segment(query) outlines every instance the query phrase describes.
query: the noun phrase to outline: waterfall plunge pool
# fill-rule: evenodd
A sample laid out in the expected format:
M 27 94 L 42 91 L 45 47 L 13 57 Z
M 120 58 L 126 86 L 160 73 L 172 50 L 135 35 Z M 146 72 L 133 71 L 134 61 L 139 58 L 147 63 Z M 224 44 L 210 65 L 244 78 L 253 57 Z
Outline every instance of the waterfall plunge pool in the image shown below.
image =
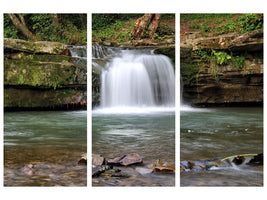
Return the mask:
M 113 158 L 126 154 L 137 153 L 142 157 L 143 161 L 141 168 L 150 168 L 153 163 L 158 159 L 162 159 L 175 165 L 175 81 L 173 65 L 168 57 L 161 55 L 154 55 L 151 50 L 121 50 L 113 48 L 105 49 L 96 46 L 93 50 L 93 58 L 97 58 L 110 57 L 102 69 L 101 78 L 101 98 L 100 106 L 94 109 L 92 113 L 92 153 L 101 155 L 106 158 Z M 103 177 L 93 178 L 93 186 L 174 186 L 175 182 L 175 177 L 174 173 L 170 174 L 150 173 L 139 173 L 140 166 L 130 166 L 121 168 L 123 172 L 131 175 L 131 178 L 122 178 L 118 177 L 108 178 Z

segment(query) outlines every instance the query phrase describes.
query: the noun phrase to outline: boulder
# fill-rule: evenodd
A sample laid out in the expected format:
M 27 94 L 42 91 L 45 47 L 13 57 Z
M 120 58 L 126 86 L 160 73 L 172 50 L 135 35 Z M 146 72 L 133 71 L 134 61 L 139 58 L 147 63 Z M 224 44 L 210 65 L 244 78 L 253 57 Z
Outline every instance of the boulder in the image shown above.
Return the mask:
M 139 154 L 133 153 L 135 154 L 130 154 L 126 155 L 123 159 L 120 160 L 120 164 L 124 166 L 126 166 L 136 164 L 141 164 L 143 162 L 142 159 Z
M 108 164 L 113 165 L 120 165 L 127 166 L 135 164 L 141 164 L 143 162 L 142 159 L 139 154 L 135 153 L 131 154 L 125 155 L 121 155 L 121 156 L 111 159 L 108 160 Z
M 107 163 L 111 165 L 119 165 L 121 160 L 127 155 L 121 155 L 121 156 L 113 158 L 108 160 Z
M 62 54 L 66 51 L 67 47 L 63 44 L 57 42 L 39 41 L 35 42 L 18 39 L 4 38 L 4 46 L 5 52 L 24 52 L 38 54 L 58 54 L 56 55 Z
M 95 166 L 100 166 L 104 164 L 105 160 L 105 158 L 100 155 L 92 154 L 92 165 Z
M 164 173 L 168 172 L 166 173 L 171 172 L 175 172 L 175 165 L 172 164 L 164 160 L 158 159 L 154 165 L 153 173 L 154 172 L 164 172 L 162 173 L 166 172 Z
M 185 48 L 192 48 L 193 51 L 200 49 L 203 50 L 209 49 L 220 50 L 243 51 L 262 51 L 263 49 L 263 30 L 256 30 L 251 32 L 243 34 L 233 33 L 225 34 L 217 36 L 208 37 L 192 38 L 186 39 L 184 38 L 182 44 L 181 42 L 181 47 Z

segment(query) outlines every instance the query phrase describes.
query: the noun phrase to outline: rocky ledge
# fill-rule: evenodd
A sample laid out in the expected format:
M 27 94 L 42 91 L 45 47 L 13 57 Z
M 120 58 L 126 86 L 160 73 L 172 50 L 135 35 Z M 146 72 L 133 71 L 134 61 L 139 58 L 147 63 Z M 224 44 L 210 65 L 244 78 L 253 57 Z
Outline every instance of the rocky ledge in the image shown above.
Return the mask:
M 263 30 L 257 30 L 252 32 L 243 34 L 234 33 L 210 37 L 199 37 L 199 33 L 190 33 L 181 37 L 181 42 L 180 53 L 181 61 L 180 65 L 181 69 L 183 97 L 184 101 L 196 105 L 214 106 L 223 105 L 263 105 Z
M 87 78 L 87 67 L 80 64 L 76 64 L 70 54 L 66 46 L 60 43 L 43 41 L 36 42 L 32 42 L 16 39 L 4 38 L 4 106 L 6 111 L 13 110 L 34 110 L 77 109 L 86 108 L 87 102 L 86 84 Z

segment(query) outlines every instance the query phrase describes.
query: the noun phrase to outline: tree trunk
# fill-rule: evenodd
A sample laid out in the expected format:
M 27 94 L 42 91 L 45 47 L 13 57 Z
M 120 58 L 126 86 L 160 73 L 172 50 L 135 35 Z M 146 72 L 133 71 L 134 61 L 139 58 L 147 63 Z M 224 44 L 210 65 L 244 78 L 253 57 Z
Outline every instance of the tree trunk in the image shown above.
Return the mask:
M 152 40 L 154 36 L 154 34 L 159 25 L 162 14 L 145 14 L 145 15 L 137 19 L 137 20 L 135 23 L 134 27 L 131 32 L 132 37 L 135 39 L 139 39 L 143 36 L 146 31 L 148 31 L 149 36 Z
M 28 29 L 24 19 L 22 15 L 21 14 L 17 14 L 18 15 L 19 19 L 17 18 L 16 14 L 12 14 L 8 14 L 11 20 L 16 27 L 29 39 L 34 41 L 36 40 L 36 36 Z
M 83 28 L 86 29 L 87 29 L 87 15 L 85 14 L 79 14 L 81 21 L 83 25 Z
M 154 34 L 156 31 L 159 25 L 162 14 L 154 14 L 153 18 L 148 28 L 148 32 L 149 32 L 150 39 L 153 39 L 154 35 Z
M 61 23 L 59 21 L 58 14 L 54 14 L 56 13 L 52 14 L 51 13 L 51 17 L 54 24 L 58 27 L 62 26 L 61 25 Z

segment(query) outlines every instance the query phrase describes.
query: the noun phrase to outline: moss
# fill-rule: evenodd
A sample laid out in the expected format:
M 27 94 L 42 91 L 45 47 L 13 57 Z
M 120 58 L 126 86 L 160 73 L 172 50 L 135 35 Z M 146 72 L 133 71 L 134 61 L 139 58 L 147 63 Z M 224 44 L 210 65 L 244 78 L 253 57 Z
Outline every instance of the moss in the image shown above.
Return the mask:
M 154 53 L 158 54 L 162 54 L 167 56 L 171 59 L 174 64 L 175 62 L 175 47 L 162 47 L 164 48 L 159 48 L 154 51 Z
M 28 108 L 35 108 L 40 107 L 45 108 L 63 105 L 68 104 L 73 104 L 72 100 L 75 95 L 80 92 L 81 94 L 85 92 L 84 90 L 68 89 L 52 90 L 54 89 L 42 90 L 21 89 L 11 88 L 5 88 L 4 93 L 4 107 L 7 108 L 11 107 Z
M 198 71 L 199 69 L 198 64 L 188 63 L 181 63 L 180 66 L 180 70 L 183 81 L 184 84 L 189 85 L 195 85 L 197 80 L 199 76 Z
M 82 84 L 87 81 L 82 78 L 86 72 L 86 69 L 81 69 L 77 67 L 73 64 L 66 62 L 62 63 L 54 62 L 46 62 L 36 61 L 27 57 L 27 59 L 11 60 L 12 59 L 5 60 L 4 65 L 4 85 L 25 85 L 34 86 L 51 87 L 55 89 L 61 87 L 62 85 L 77 84 Z

